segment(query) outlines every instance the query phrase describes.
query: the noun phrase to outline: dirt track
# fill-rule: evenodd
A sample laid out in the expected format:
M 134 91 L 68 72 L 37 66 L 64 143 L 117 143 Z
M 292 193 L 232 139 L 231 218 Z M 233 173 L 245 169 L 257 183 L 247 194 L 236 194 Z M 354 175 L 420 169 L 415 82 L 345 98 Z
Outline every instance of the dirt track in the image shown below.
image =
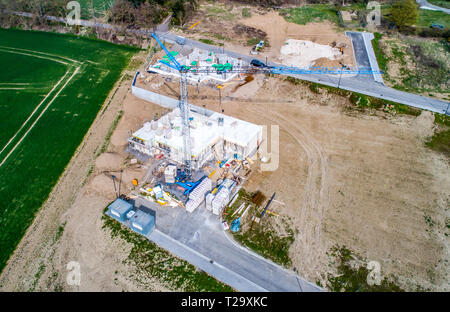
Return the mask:
M 276 171 L 257 173 L 250 179 L 247 188 L 252 191 L 259 190 L 268 196 L 276 191 L 278 200 L 285 205 L 274 205 L 277 212 L 291 216 L 299 233 L 291 251 L 294 267 L 311 281 L 322 280 L 331 260 L 325 253 L 336 244 L 345 245 L 367 259 L 380 262 L 383 274 L 395 274 L 404 288 L 413 289 L 418 285 L 432 289 L 445 289 L 448 269 L 448 239 L 445 235 L 445 224 L 448 213 L 450 177 L 448 164 L 443 156 L 436 154 L 425 147 L 424 142 L 433 130 L 433 115 L 427 111 L 417 118 L 409 116 L 393 116 L 379 112 L 374 115 L 349 111 L 344 108 L 350 104 L 347 99 L 324 93 L 319 95 L 311 93 L 306 86 L 295 86 L 271 77 L 266 82 L 253 81 L 237 90 L 241 94 L 255 94 L 251 101 L 221 101 L 226 113 L 253 122 L 267 125 L 280 124 L 280 165 Z M 197 101 L 211 109 L 218 109 L 217 100 Z M 425 220 L 425 215 L 429 215 L 438 225 L 431 229 Z

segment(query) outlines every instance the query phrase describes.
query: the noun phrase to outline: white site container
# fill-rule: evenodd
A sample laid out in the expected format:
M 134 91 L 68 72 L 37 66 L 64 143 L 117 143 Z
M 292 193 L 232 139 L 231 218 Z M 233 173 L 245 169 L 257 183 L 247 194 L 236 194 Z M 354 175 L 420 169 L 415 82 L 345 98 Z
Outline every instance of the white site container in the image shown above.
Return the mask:
M 168 165 L 165 169 L 164 173 L 165 175 L 165 182 L 168 183 L 175 183 L 175 179 L 177 170 L 177 167 L 174 165 Z

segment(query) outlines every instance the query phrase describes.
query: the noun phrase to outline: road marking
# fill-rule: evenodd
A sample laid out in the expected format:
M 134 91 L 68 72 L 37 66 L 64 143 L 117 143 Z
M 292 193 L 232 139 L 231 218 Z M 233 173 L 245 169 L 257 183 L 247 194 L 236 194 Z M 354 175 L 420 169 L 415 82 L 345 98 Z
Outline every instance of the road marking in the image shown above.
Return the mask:
M 39 120 L 53 102 L 59 95 L 61 92 L 72 79 L 78 72 L 80 68 L 80 66 L 78 66 L 74 72 L 61 88 L 58 91 L 52 99 L 46 106 L 44 109 L 30 127 L 27 131 L 22 137 L 16 144 L 13 148 L 6 156 L 0 164 L 0 168 L 4 163 L 15 150 L 18 146 L 24 139 Z

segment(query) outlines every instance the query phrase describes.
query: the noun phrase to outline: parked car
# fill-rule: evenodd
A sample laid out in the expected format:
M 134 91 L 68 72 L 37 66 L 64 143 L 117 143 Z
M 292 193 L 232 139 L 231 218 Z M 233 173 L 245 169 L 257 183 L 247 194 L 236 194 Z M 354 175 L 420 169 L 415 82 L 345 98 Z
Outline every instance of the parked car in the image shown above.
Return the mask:
M 266 65 L 262 62 L 257 59 L 253 59 L 250 63 L 252 66 L 259 67 L 266 67 Z
M 177 36 L 176 41 L 176 43 L 180 45 L 184 45 L 186 42 L 186 38 L 179 36 Z

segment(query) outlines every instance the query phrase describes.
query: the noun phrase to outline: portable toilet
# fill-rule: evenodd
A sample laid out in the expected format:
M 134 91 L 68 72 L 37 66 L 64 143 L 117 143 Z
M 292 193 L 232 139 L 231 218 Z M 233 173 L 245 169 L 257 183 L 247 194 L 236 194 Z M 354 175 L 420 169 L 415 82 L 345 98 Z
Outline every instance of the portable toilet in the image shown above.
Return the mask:
M 130 228 L 135 231 L 145 236 L 146 235 L 153 231 L 153 230 L 155 226 L 155 220 L 154 216 L 147 213 L 141 210 L 138 210 L 132 217 L 130 220 Z
M 132 210 L 133 206 L 132 204 L 120 198 L 117 198 L 113 203 L 109 205 L 108 209 L 109 215 L 116 219 L 120 221 L 124 221 L 127 219 L 126 216 L 128 212 Z

